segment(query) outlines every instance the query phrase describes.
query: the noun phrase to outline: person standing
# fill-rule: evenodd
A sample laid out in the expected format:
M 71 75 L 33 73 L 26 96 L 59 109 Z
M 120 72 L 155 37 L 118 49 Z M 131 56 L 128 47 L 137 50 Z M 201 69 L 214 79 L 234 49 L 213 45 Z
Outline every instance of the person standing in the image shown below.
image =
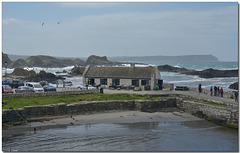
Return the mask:
M 214 96 L 218 95 L 217 94 L 217 88 L 218 87 L 214 86 Z
M 238 91 L 235 91 L 234 95 L 235 97 L 235 102 L 238 102 Z
M 221 97 L 223 97 L 223 91 L 222 86 L 220 90 Z
M 217 88 L 217 96 L 219 96 L 220 90 L 219 85 Z
M 199 93 L 199 95 L 202 91 L 201 85 L 200 83 L 198 87 Z
M 213 94 L 213 87 L 211 85 L 210 90 L 211 97 Z

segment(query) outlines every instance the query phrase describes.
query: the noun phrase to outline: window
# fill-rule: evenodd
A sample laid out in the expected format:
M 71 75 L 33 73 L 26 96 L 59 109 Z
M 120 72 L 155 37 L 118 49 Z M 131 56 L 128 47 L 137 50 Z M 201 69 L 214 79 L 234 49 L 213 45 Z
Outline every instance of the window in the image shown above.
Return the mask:
M 139 80 L 132 80 L 132 85 L 138 87 L 139 85 Z
M 107 85 L 107 79 L 100 79 L 100 84 L 103 85 Z
M 149 85 L 149 80 L 141 80 L 141 85 Z
M 112 79 L 112 85 L 120 85 L 120 79 Z

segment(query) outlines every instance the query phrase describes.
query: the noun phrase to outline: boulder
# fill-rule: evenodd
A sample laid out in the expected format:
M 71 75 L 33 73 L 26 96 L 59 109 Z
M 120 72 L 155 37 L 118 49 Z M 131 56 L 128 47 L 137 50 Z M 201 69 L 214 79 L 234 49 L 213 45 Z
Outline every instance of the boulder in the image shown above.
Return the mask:
M 239 82 L 236 82 L 232 84 L 228 87 L 231 89 L 238 90 Z

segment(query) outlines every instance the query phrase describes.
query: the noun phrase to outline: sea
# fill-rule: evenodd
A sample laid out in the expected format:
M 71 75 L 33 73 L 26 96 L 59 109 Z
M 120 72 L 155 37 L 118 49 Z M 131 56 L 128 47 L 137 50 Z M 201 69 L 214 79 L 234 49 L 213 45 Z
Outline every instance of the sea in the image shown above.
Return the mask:
M 179 86 L 198 87 L 198 84 L 202 83 L 202 88 L 210 89 L 211 86 L 217 86 L 222 87 L 224 91 L 233 91 L 227 87 L 230 87 L 228 86 L 238 81 L 238 77 L 213 78 L 201 78 L 198 76 L 181 74 L 172 72 L 160 72 L 163 83 L 171 83 L 175 85 L 173 86 Z M 238 69 L 239 66 L 238 63 L 233 61 L 231 62 L 220 61 L 216 62 L 195 62 L 173 61 L 169 62 L 153 61 L 144 61 L 144 63 L 141 61 L 124 61 L 127 62 L 131 62 L 140 63 L 142 64 L 137 64 L 135 65 L 139 67 L 154 66 L 164 65 L 167 64 L 175 67 L 184 68 L 198 70 L 203 70 L 211 68 L 221 70 L 229 70 Z M 29 70 L 33 70 L 37 73 L 38 73 L 42 70 L 59 75 L 65 75 L 66 81 L 71 82 L 72 82 L 72 86 L 69 86 L 74 88 L 78 86 L 83 83 L 82 78 L 82 76 L 73 76 L 75 77 L 68 76 L 68 73 L 55 73 L 58 72 L 63 72 L 64 69 L 66 72 L 70 72 L 71 70 L 74 66 L 67 66 L 69 67 L 59 68 L 52 68 L 30 67 L 26 67 L 23 69 Z M 2 74 L 9 73 L 13 72 L 14 69 L 7 69 L 7 72 L 3 67 L 2 72 Z M 130 64 L 124 64 L 121 66 L 126 67 L 130 66 Z

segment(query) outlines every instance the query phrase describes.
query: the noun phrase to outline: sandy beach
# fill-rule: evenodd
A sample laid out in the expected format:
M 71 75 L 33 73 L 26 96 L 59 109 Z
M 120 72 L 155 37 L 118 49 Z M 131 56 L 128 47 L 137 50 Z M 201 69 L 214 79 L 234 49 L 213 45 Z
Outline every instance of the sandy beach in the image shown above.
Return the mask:
M 109 111 L 90 114 L 80 115 L 64 116 L 60 116 L 56 118 L 41 118 L 44 120 L 40 121 L 32 122 L 28 122 L 27 124 L 10 127 L 3 127 L 4 131 L 3 136 L 8 134 L 21 133 L 21 131 L 27 131 L 40 130 L 54 128 L 59 128 L 63 127 L 80 125 L 85 124 L 109 123 L 127 123 L 148 122 L 180 122 L 189 121 L 204 120 L 187 113 L 185 113 L 176 109 L 177 110 L 170 110 L 166 112 L 157 112 L 151 113 L 136 111 Z

